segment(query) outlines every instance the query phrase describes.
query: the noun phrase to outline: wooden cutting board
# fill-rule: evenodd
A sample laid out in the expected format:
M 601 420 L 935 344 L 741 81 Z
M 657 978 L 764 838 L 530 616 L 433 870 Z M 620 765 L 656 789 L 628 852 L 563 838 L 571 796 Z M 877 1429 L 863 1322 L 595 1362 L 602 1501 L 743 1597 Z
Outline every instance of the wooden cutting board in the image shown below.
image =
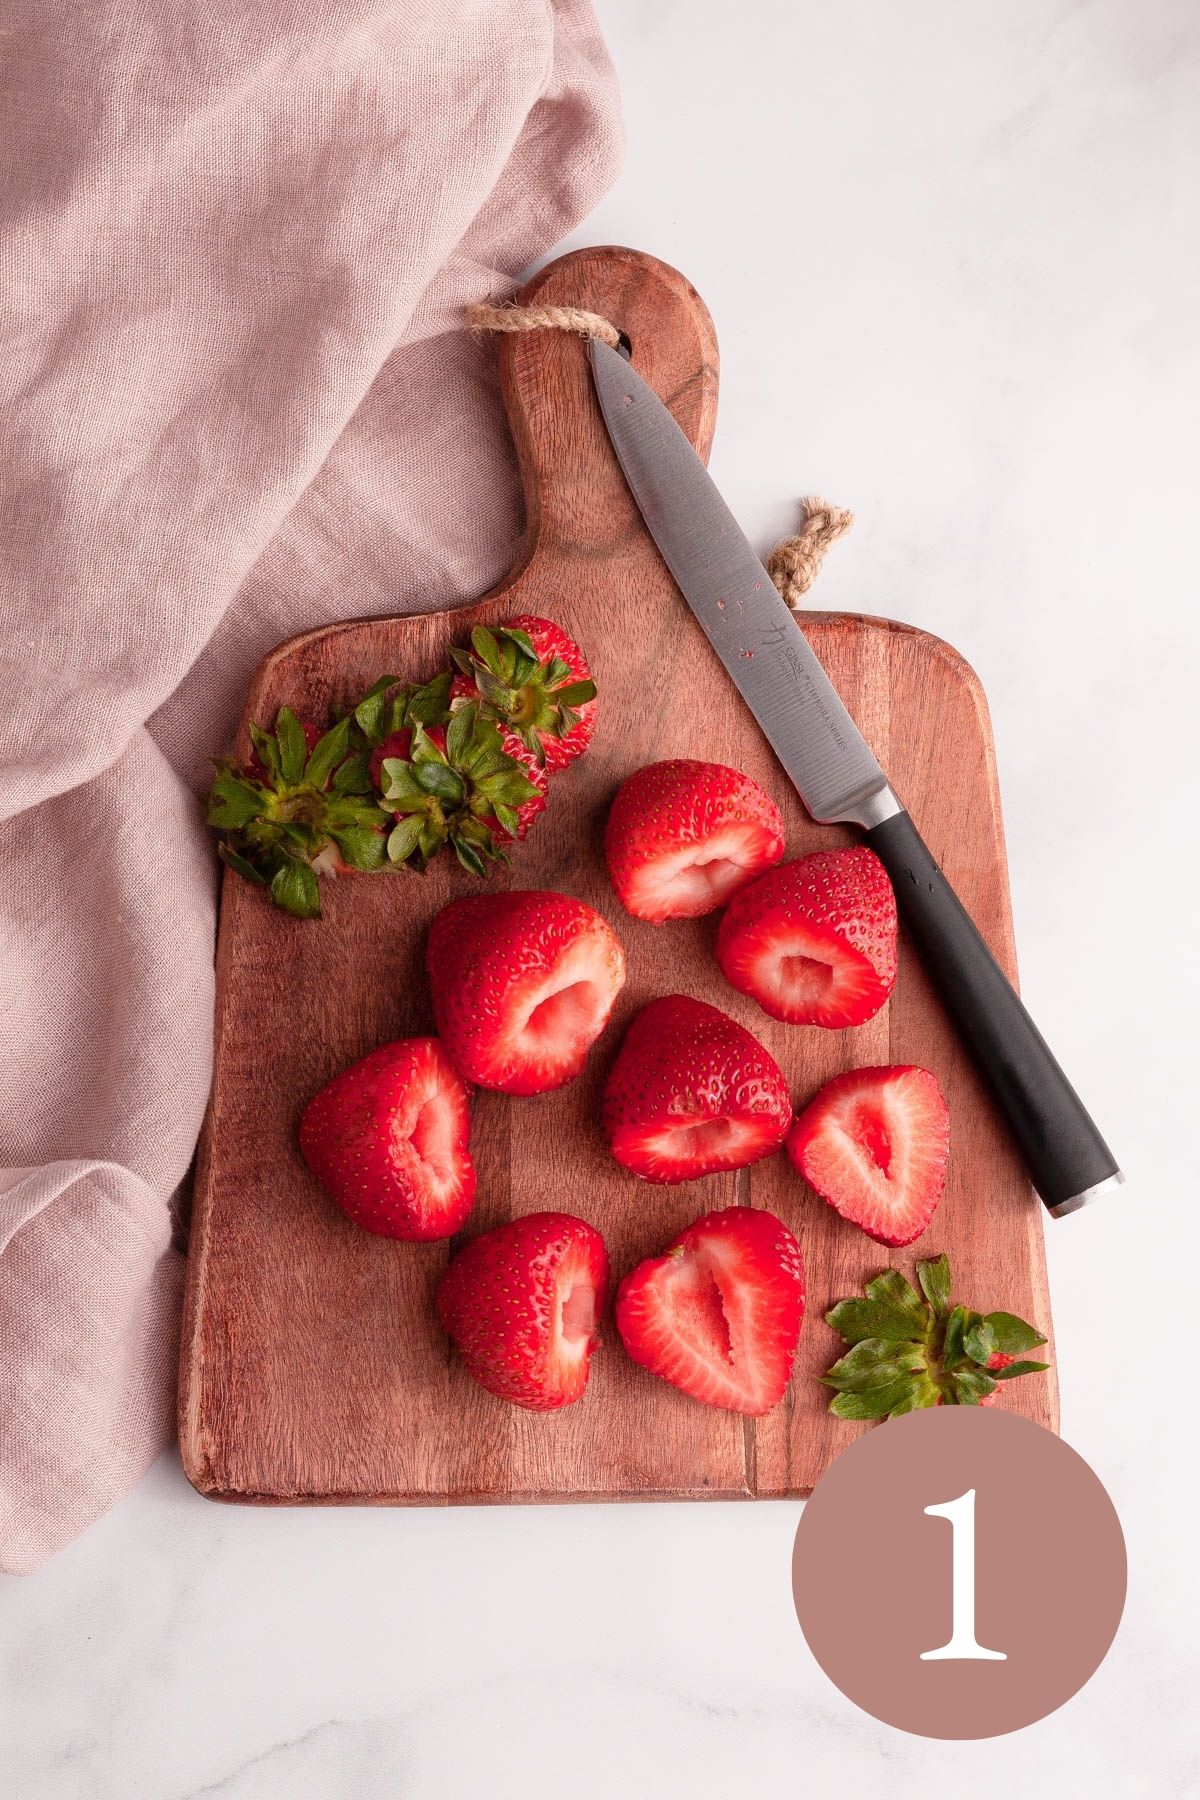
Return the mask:
M 282 702 L 318 719 L 345 706 L 383 672 L 426 679 L 477 620 L 496 624 L 518 610 L 554 616 L 586 647 L 599 685 L 600 722 L 591 752 L 553 783 L 548 810 L 500 880 L 573 892 L 606 914 L 626 946 L 629 976 L 613 1023 L 573 1086 L 533 1100 L 478 1094 L 471 1132 L 480 1190 L 469 1233 L 544 1207 L 578 1212 L 604 1233 L 617 1277 L 706 1210 L 735 1203 L 775 1210 L 801 1239 L 808 1271 L 809 1314 L 786 1401 L 758 1423 L 694 1403 L 632 1364 L 609 1325 L 583 1402 L 545 1416 L 505 1406 L 467 1378 L 436 1322 L 431 1294 L 454 1246 L 391 1243 L 351 1226 L 312 1181 L 295 1147 L 301 1107 L 339 1069 L 386 1040 L 433 1030 L 422 961 L 425 930 L 436 910 L 475 885 L 449 859 L 430 871 L 323 883 L 324 920 L 295 922 L 239 878 L 226 873 L 219 934 L 215 1075 L 196 1179 L 182 1356 L 179 1434 L 187 1477 L 206 1495 L 237 1501 L 423 1503 L 803 1495 L 860 1429 L 831 1418 L 817 1377 L 839 1350 L 821 1315 L 889 1262 L 912 1274 L 916 1256 L 948 1251 L 961 1299 L 1049 1323 L 1040 1208 L 989 1103 L 907 946 L 889 1006 L 870 1024 L 845 1034 L 777 1025 L 723 983 L 713 956 L 716 918 L 654 928 L 625 917 L 607 883 L 600 849 L 606 808 L 619 783 L 645 761 L 697 755 L 747 770 L 783 805 L 791 856 L 848 841 L 849 833 L 811 823 L 674 586 L 633 506 L 599 420 L 582 340 L 548 331 L 500 344 L 504 391 L 527 498 L 528 532 L 512 578 L 477 605 L 457 612 L 341 624 L 288 641 L 256 671 L 245 716 L 268 724 Z M 601 1086 L 626 1022 L 645 1000 L 681 990 L 721 1005 L 769 1045 L 802 1104 L 830 1075 L 852 1065 L 915 1061 L 934 1069 L 948 1097 L 954 1133 L 949 1187 L 920 1245 L 889 1254 L 806 1190 L 782 1155 L 744 1171 L 663 1190 L 638 1183 L 609 1158 L 597 1123 Z M 984 696 L 971 670 L 942 641 L 883 619 L 813 612 L 802 621 L 809 639 L 1008 974 L 1015 960 L 993 748 Z M 706 307 L 681 275 L 646 256 L 608 247 L 571 253 L 533 279 L 522 299 L 587 307 L 617 321 L 632 338 L 634 365 L 666 400 L 702 455 L 715 424 L 718 352 Z M 1058 1416 L 1053 1374 L 1012 1384 L 1003 1403 L 1051 1427 Z

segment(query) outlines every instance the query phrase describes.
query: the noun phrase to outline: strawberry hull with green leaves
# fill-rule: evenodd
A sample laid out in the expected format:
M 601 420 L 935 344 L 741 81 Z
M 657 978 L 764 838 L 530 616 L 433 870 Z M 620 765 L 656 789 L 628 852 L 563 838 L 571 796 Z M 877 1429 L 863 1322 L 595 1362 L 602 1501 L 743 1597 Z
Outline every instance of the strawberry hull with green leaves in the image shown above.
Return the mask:
M 422 869 L 447 844 L 467 872 L 484 877 L 507 843 L 522 838 L 546 804 L 545 772 L 532 762 L 527 768 L 503 751 L 498 726 L 481 716 L 474 702 L 452 711 L 448 725 L 413 725 L 389 736 L 372 756 L 372 768 L 377 767 L 382 806 L 396 817 L 387 838 L 387 856 L 393 864 L 413 862 Z
M 221 762 L 209 796 L 208 823 L 222 835 L 218 852 L 227 865 L 251 882 L 268 888 L 273 902 L 297 918 L 311 918 L 320 915 L 317 866 L 372 872 L 386 867 L 386 831 L 391 821 L 370 787 L 366 755 L 358 750 L 354 721 L 347 716 L 322 735 L 285 706 L 279 710 L 273 735 L 251 725 L 253 756 L 244 768 L 230 761 Z
M 938 1405 L 993 1405 L 1001 1385 L 1027 1374 L 1044 1372 L 1050 1365 L 1026 1359 L 1028 1352 L 1047 1342 L 1043 1334 L 1006 1310 L 981 1314 L 952 1301 L 951 1271 L 945 1254 L 917 1264 L 919 1294 L 898 1270 L 890 1269 L 866 1284 L 864 1297 L 844 1299 L 826 1314 L 826 1321 L 850 1347 L 821 1379 L 836 1392 L 828 1410 L 843 1420 L 879 1420 Z
M 422 872 L 445 849 L 472 875 L 483 878 L 532 827 L 546 807 L 550 771 L 563 769 L 587 748 L 595 723 L 595 685 L 580 647 L 552 621 L 523 616 L 492 632 L 476 627 L 469 650 L 450 649 L 455 665 L 418 686 L 385 674 L 328 732 L 283 705 L 271 733 L 251 724 L 252 751 L 244 765 L 221 759 L 208 802 L 208 822 L 220 835 L 219 854 L 242 878 L 268 889 L 273 902 L 300 919 L 320 916 L 319 875 L 415 868 Z
M 451 691 L 452 699 L 476 699 L 497 719 L 505 736 L 504 748 L 512 754 L 511 738 L 515 738 L 552 773 L 564 768 L 587 749 L 596 720 L 595 684 L 581 648 L 558 625 L 547 619 L 522 614 L 493 631 L 479 625 L 471 634 L 471 651 L 455 650 L 451 653 L 458 671 Z

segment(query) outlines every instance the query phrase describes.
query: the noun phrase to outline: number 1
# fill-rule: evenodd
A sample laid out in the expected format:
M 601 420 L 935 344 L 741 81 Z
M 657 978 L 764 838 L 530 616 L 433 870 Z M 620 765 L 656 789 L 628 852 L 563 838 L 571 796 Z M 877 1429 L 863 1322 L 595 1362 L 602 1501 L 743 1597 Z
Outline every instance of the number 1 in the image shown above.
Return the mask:
M 988 1649 L 979 1645 L 975 1636 L 975 1489 L 970 1489 L 955 1500 L 928 1506 L 923 1509 L 926 1515 L 948 1519 L 952 1533 L 951 1603 L 952 1627 L 950 1640 L 941 1647 L 921 1653 L 920 1660 L 1007 1660 L 1006 1653 Z

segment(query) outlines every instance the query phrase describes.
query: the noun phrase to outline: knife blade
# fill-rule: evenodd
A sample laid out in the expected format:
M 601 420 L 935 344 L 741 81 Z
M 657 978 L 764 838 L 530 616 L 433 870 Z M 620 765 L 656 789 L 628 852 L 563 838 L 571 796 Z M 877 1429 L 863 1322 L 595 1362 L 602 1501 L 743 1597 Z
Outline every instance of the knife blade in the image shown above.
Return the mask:
M 640 514 L 684 598 L 814 820 L 856 824 L 889 870 L 903 921 L 963 1042 L 972 1053 L 1023 1155 L 1034 1185 L 1053 1217 L 1072 1213 L 1124 1180 L 1112 1153 L 924 842 L 814 652 L 689 441 L 669 411 L 621 352 L 594 338 L 589 348 L 594 385 L 608 435 Z

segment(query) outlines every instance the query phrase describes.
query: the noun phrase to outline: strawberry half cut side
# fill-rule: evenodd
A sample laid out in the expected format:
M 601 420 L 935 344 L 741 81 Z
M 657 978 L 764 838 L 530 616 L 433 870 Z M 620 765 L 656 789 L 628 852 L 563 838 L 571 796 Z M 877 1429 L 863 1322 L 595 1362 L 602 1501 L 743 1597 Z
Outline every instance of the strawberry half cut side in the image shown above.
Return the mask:
M 950 1143 L 949 1111 L 934 1074 L 912 1065 L 851 1070 L 829 1081 L 797 1118 L 787 1139 L 787 1155 L 803 1178 L 845 1218 L 879 1242 L 894 1247 L 906 1246 L 920 1236 L 932 1219 L 945 1185 Z
M 753 1035 L 716 1008 L 685 995 L 667 995 L 649 1003 L 634 1018 L 607 1080 L 603 1105 L 603 1125 L 614 1160 L 643 1179 L 660 1184 L 677 1183 L 749 1165 L 782 1146 L 793 1115 L 787 1083 L 775 1061 Z
M 632 1359 L 700 1402 L 750 1415 L 763 1415 L 778 1403 L 787 1387 L 804 1313 L 804 1267 L 799 1245 L 781 1221 L 768 1212 L 734 1206 L 705 1216 L 688 1227 L 662 1255 L 639 1264 L 619 1286 L 615 1310 L 617 1328 Z
M 894 893 L 881 861 L 868 847 L 816 853 L 773 869 L 736 894 L 722 920 L 717 941 L 717 960 L 732 987 L 754 999 L 772 1017 L 784 1022 L 840 1029 L 866 1022 L 883 1007 L 895 983 L 897 916 Z
M 758 784 L 736 769 L 689 759 L 673 759 L 643 766 L 624 783 L 614 799 L 606 825 L 605 853 L 610 879 L 621 903 L 630 914 L 651 923 L 707 915 L 785 854 L 784 824 L 778 807 Z
M 477 1178 L 468 1147 L 470 1118 L 468 1090 L 436 1038 L 413 1038 L 386 1044 L 341 1072 L 310 1101 L 301 1118 L 299 1144 L 309 1168 L 348 1217 L 371 1233 L 408 1241 L 428 1241 L 448 1237 L 461 1228 L 472 1208 Z
M 517 890 L 464 898 L 443 909 L 434 920 L 428 940 L 427 961 L 437 1025 L 450 1054 L 466 1078 L 484 1088 L 525 1095 L 551 1091 L 577 1076 L 592 1044 L 604 1029 L 626 974 L 622 947 L 606 921 L 584 902 L 553 891 Z
M 474 1238 L 450 1263 L 437 1288 L 438 1315 L 473 1378 L 492 1394 L 529 1410 L 551 1410 L 580 1399 L 587 1384 L 590 1356 L 597 1343 L 597 1327 L 606 1303 L 609 1275 L 607 1252 L 600 1234 L 586 1222 L 569 1214 L 543 1212 L 526 1215 Z

